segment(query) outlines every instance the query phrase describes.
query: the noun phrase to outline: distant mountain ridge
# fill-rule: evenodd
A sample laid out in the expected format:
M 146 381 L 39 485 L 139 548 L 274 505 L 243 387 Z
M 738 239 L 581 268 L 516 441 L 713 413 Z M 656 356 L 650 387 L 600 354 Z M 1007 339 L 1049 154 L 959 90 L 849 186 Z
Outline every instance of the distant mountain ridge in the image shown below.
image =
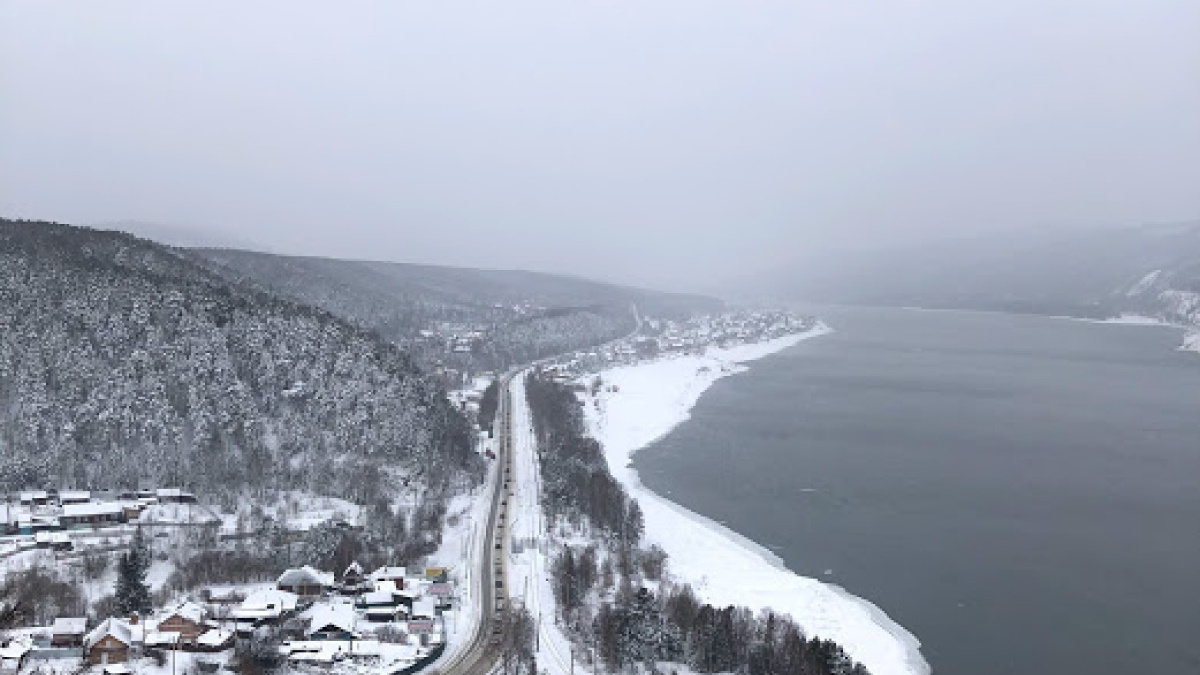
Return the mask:
M 42 222 L 0 220 L 0 473 L 0 489 L 40 486 L 112 487 L 171 484 L 218 492 L 243 487 L 304 489 L 362 500 L 375 498 L 390 468 L 421 476 L 430 486 L 469 478 L 478 471 L 467 421 L 448 403 L 440 384 L 427 377 L 404 350 L 328 312 L 277 297 L 229 279 L 205 258 L 125 234 Z
M 812 269 L 796 272 L 776 286 L 792 297 L 844 303 L 974 309 L 1106 318 L 1126 313 L 1146 314 L 1174 323 L 1200 326 L 1200 221 L 1181 224 L 1000 236 L 940 243 L 920 248 L 867 255 L 840 261 L 837 269 Z

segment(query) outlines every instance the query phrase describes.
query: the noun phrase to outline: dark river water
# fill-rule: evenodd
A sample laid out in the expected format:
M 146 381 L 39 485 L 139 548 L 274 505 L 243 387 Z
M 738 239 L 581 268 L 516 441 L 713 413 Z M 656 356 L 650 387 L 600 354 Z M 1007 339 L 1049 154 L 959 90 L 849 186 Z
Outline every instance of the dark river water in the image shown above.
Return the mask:
M 938 675 L 1086 675 L 1131 673 L 1200 674 L 1200 355 L 1177 352 L 1178 329 L 1103 325 L 1047 318 L 978 313 L 872 309 L 832 309 L 820 313 L 837 331 L 755 363 L 749 372 L 720 381 L 702 397 L 690 420 L 635 458 L 647 486 L 773 549 L 796 572 L 834 582 L 873 602 L 922 640 L 922 652 Z

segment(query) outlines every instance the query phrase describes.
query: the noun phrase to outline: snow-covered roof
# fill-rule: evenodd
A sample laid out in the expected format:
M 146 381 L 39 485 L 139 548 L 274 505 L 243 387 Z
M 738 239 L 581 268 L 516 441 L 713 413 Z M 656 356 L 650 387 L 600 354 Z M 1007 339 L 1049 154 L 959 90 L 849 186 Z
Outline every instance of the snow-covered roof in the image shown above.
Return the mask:
M 197 643 L 202 646 L 211 647 L 218 647 L 228 642 L 234 635 L 232 631 L 217 629 L 212 629 L 200 635 L 197 639 Z
M 131 667 L 127 664 L 123 663 L 117 664 L 108 664 L 103 667 L 102 672 L 106 675 L 132 675 L 133 672 Z
M 394 593 L 377 591 L 364 594 L 363 599 L 363 603 L 367 605 L 381 605 L 392 606 L 396 604 Z
M 174 616 L 178 616 L 194 623 L 199 623 L 203 620 L 205 613 L 204 608 L 196 603 L 192 602 L 185 602 L 164 612 L 163 617 L 164 621 Z
M 273 604 L 284 611 L 294 611 L 297 606 L 298 598 L 294 593 L 273 589 L 261 589 L 248 595 L 243 602 L 243 606 L 259 605 L 263 606 Z
M 123 507 L 120 503 L 110 502 L 108 503 L 95 503 L 67 504 L 63 506 L 63 511 L 62 515 L 65 517 L 80 517 L 106 515 L 118 515 L 123 513 Z
M 359 576 L 363 575 L 364 571 L 361 565 L 357 561 L 353 561 L 343 572 L 343 576 L 355 575 Z
M 91 496 L 90 491 L 84 490 L 64 490 L 59 493 L 59 501 L 85 501 L 90 500 Z
M 278 577 L 277 584 L 287 586 L 303 586 L 309 585 L 332 586 L 335 582 L 332 574 L 318 570 L 310 566 L 306 565 L 300 568 L 288 569 Z
M 44 490 L 39 490 L 35 491 L 25 491 L 20 493 L 20 501 L 29 501 L 37 499 L 48 499 L 48 493 Z
M 406 575 L 406 568 L 399 566 L 383 566 L 371 573 L 370 578 L 376 581 L 390 579 L 403 579 Z
M 334 627 L 346 632 L 353 632 L 355 621 L 355 612 L 353 606 L 349 604 L 332 604 L 322 603 L 314 606 L 308 631 L 308 635 L 318 632 L 328 627 Z
M 428 597 L 423 597 L 413 602 L 412 615 L 417 616 L 434 617 L 436 610 L 436 599 Z
M 32 649 L 32 644 L 30 640 L 26 639 L 21 640 L 15 639 L 0 648 L 0 659 L 10 660 L 19 660 Z
M 380 592 L 395 593 L 399 591 L 394 581 L 390 579 L 385 579 L 383 580 L 376 580 L 373 585 L 375 592 Z
M 172 646 L 179 642 L 181 637 L 180 633 L 171 631 L 161 632 L 148 632 L 144 640 L 144 644 L 149 647 L 166 646 Z
M 126 645 L 133 645 L 133 640 L 130 627 L 124 620 L 113 618 L 107 618 L 86 635 L 84 642 L 85 648 L 89 649 L 109 635 Z
M 52 625 L 52 633 L 55 635 L 82 635 L 86 630 L 87 618 L 77 617 L 60 617 L 55 619 Z

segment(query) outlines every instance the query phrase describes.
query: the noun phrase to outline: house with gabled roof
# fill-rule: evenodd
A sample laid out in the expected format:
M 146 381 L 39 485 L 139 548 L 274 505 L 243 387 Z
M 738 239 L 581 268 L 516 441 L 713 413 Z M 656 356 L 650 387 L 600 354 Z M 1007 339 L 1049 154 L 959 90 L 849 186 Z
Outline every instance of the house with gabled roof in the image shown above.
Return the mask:
M 319 604 L 313 608 L 313 612 L 306 635 L 311 640 L 350 640 L 355 638 L 355 626 L 356 620 L 354 607 L 349 604 Z
M 83 643 L 86 663 L 91 665 L 117 663 L 124 663 L 128 661 L 130 651 L 134 644 L 133 633 L 129 624 L 123 620 L 115 618 L 108 618 L 103 621 L 85 636 Z
M 207 630 L 204 620 L 206 612 L 203 607 L 193 602 L 184 602 L 164 612 L 158 626 L 158 632 L 178 633 L 180 637 L 180 642 L 188 644 L 192 643 L 203 633 Z

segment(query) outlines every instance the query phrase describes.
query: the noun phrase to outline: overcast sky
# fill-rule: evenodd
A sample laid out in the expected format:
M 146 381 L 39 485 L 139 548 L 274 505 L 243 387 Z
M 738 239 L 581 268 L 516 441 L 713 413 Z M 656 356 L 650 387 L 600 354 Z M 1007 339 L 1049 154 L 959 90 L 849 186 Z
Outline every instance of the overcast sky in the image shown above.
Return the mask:
M 917 241 L 947 234 L 1187 220 L 1200 217 L 1200 4 L 1194 0 L 825 1 L 704 0 L 437 2 L 0 2 L 0 215 L 71 222 L 150 221 L 288 253 L 559 271 L 674 288 L 710 288 L 723 280 L 859 246 Z

